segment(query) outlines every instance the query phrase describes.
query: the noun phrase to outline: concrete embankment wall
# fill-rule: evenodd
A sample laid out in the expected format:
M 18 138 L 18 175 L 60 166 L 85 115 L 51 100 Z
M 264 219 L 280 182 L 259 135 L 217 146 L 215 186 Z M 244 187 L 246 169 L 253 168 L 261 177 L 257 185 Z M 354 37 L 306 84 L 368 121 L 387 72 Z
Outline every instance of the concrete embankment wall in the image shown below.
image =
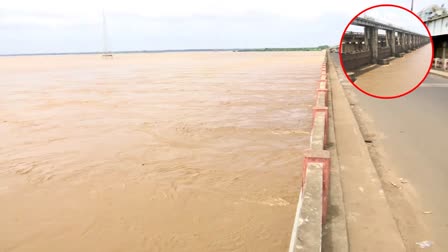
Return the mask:
M 289 247 L 289 252 L 298 251 L 321 251 L 322 237 L 322 228 L 326 218 L 327 212 L 329 190 L 330 158 L 330 153 L 326 148 L 329 124 L 328 99 L 327 57 L 325 57 L 321 69 L 321 78 L 317 81 L 316 90 L 316 102 L 313 108 L 313 121 L 309 148 L 305 152 L 303 166 L 301 187 L 300 194 Z

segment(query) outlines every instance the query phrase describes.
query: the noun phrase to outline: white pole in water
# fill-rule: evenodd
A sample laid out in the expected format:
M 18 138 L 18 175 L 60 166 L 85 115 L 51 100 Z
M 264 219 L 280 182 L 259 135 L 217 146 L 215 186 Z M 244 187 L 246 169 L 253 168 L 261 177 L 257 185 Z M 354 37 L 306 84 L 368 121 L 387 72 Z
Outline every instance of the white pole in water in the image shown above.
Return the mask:
M 108 48 L 107 33 L 106 19 L 104 9 L 102 12 L 103 31 L 103 56 L 109 56 L 113 55 L 109 52 Z

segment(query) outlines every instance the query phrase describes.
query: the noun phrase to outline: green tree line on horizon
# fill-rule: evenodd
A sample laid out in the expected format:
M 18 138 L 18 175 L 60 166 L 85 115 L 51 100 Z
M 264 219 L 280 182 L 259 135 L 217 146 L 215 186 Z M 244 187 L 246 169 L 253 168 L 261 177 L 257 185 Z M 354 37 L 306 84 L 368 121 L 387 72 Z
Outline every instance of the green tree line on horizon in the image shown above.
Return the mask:
M 241 52 L 254 51 L 318 51 L 326 49 L 330 48 L 329 47 L 328 45 L 320 45 L 322 46 L 314 47 L 306 47 L 288 48 L 267 48 L 249 49 L 245 49 L 237 50 Z

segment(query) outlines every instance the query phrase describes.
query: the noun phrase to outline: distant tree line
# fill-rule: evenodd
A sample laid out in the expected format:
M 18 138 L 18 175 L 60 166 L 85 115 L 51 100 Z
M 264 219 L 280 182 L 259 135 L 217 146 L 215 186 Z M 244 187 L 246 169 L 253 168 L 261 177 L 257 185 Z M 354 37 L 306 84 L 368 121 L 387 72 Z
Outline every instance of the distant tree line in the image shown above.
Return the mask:
M 326 49 L 330 48 L 329 47 L 328 45 L 320 45 L 322 46 L 314 47 L 307 47 L 289 48 L 266 48 L 248 49 L 240 49 L 236 51 L 240 52 L 261 51 L 320 51 Z

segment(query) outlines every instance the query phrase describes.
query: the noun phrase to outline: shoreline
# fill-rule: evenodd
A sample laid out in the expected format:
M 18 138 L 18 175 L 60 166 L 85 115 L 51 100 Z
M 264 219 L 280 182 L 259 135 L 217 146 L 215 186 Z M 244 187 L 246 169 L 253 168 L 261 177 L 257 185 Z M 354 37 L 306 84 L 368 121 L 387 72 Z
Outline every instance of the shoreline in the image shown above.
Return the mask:
M 136 54 L 143 53 L 141 54 L 160 53 L 171 53 L 194 52 L 281 52 L 314 51 L 320 51 L 325 50 L 325 48 L 315 47 L 306 47 L 302 48 L 240 48 L 218 49 L 178 49 L 156 50 L 146 50 L 124 51 L 113 51 L 109 54 Z M 30 56 L 46 56 L 69 55 L 88 55 L 105 54 L 102 52 L 96 51 L 98 52 L 67 52 L 53 53 L 49 52 L 45 53 L 28 53 L 6 54 L 0 54 L 0 57 L 7 57 Z

